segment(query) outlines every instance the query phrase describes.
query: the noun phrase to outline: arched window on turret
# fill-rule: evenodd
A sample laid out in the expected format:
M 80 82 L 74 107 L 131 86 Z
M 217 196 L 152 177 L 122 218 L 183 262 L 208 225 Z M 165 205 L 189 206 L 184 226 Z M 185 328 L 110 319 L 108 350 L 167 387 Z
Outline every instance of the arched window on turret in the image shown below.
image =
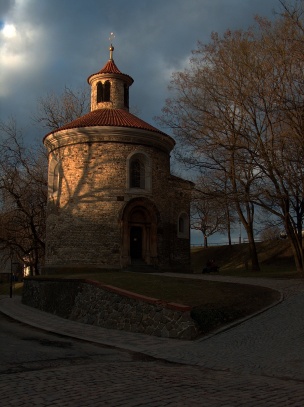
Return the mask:
M 103 101 L 103 86 L 101 82 L 98 82 L 97 85 L 97 103 L 99 103 Z
M 124 84 L 124 106 L 128 108 L 129 108 L 129 86 L 126 84 Z
M 109 102 L 110 100 L 110 93 L 111 85 L 110 81 L 106 81 L 104 84 L 104 96 L 103 101 L 105 102 Z
M 104 102 L 109 102 L 110 100 L 110 95 L 111 85 L 110 81 L 107 81 L 103 84 L 100 82 L 97 83 L 97 103 Z

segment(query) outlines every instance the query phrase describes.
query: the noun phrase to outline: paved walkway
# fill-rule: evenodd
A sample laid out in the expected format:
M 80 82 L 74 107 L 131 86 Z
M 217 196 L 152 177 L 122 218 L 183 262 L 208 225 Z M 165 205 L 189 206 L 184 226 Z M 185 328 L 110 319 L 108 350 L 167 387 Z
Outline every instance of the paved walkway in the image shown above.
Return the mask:
M 180 277 L 193 278 L 259 285 L 279 290 L 282 295 L 282 301 L 262 313 L 246 320 L 230 329 L 223 330 L 214 335 L 193 341 L 185 341 L 155 337 L 115 330 L 111 330 L 70 321 L 35 309 L 21 304 L 20 297 L 9 298 L 2 296 L 0 300 L 0 311 L 9 316 L 19 321 L 54 333 L 124 349 L 143 353 L 147 355 L 173 362 L 177 362 L 189 365 L 197 365 L 205 368 L 236 373 L 260 375 L 299 381 L 304 381 L 304 280 L 273 280 L 229 277 L 208 275 L 187 275 L 175 274 Z M 166 275 L 176 276 L 172 272 Z

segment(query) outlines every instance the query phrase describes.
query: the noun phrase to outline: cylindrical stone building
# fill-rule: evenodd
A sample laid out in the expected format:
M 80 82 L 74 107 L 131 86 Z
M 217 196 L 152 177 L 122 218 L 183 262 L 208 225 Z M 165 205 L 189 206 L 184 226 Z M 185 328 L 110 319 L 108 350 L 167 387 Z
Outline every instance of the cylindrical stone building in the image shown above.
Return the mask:
M 151 266 L 162 269 L 180 269 L 186 271 L 190 270 L 190 242 L 189 217 L 192 183 L 170 174 L 170 153 L 176 143 L 171 137 L 133 115 L 129 113 L 129 88 L 134 81 L 131 77 L 120 72 L 113 60 L 113 47 L 110 46 L 110 58 L 102 69 L 88 78 L 91 89 L 91 112 L 46 135 L 44 141 L 49 156 L 48 175 L 48 194 L 45 272 L 52 272 L 69 267 L 116 269 Z

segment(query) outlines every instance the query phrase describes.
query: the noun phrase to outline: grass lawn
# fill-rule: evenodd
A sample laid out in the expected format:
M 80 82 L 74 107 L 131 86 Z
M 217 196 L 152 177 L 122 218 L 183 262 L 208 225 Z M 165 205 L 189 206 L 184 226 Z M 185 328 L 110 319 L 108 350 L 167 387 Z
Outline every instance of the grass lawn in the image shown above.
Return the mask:
M 84 273 L 70 273 L 64 276 L 67 278 L 83 278 L 93 280 L 134 292 L 169 302 L 175 302 L 193 307 L 203 304 L 216 304 L 220 302 L 227 302 L 231 298 L 235 301 L 243 301 L 249 297 L 251 292 L 256 296 L 262 292 L 268 293 L 268 289 L 261 289 L 260 287 L 227 283 L 166 276 L 135 272 L 125 272 L 114 271 L 110 272 Z
M 249 314 L 256 312 L 278 300 L 280 296 L 278 292 L 265 288 L 256 286 L 178 278 L 142 273 L 110 271 L 106 272 L 97 271 L 92 269 L 85 272 L 71 270 L 67 273 L 56 275 L 65 278 L 83 278 L 98 281 L 140 294 L 170 302 L 175 302 L 193 307 L 192 316 L 200 325 L 204 332 L 209 332 L 227 323 L 232 322 Z M 247 277 L 300 278 L 295 269 L 288 242 L 284 241 L 271 241 L 258 244 L 258 252 L 262 270 L 258 273 L 253 273 L 248 270 L 248 245 L 244 244 L 239 245 L 202 248 L 193 250 L 192 257 L 193 273 L 199 273 L 208 260 L 215 259 L 220 268 L 220 274 Z M 0 284 L 0 294 L 9 295 L 9 284 Z M 22 283 L 16 283 L 12 295 L 20 295 L 22 291 Z
M 246 285 L 218 282 L 197 280 L 193 279 L 147 274 L 149 273 L 108 271 L 108 272 L 87 272 L 83 273 L 70 273 L 60 276 L 63 278 L 83 278 L 100 282 L 154 298 L 160 299 L 164 301 L 179 303 L 193 307 L 192 312 L 192 316 L 199 324 L 204 332 L 208 332 L 219 327 L 224 324 L 235 321 L 272 304 L 280 298 L 280 294 L 268 288 Z
M 9 283 L 0 283 L 0 295 L 2 295 L 9 296 L 10 292 L 10 287 Z M 23 283 L 19 282 L 13 285 L 13 295 L 21 295 L 22 293 L 22 291 Z
M 296 272 L 295 264 L 293 258 L 291 249 L 288 240 L 277 239 L 263 242 L 256 243 L 261 272 L 250 272 L 250 263 L 249 248 L 248 244 L 244 244 L 228 246 L 211 246 L 207 248 L 195 248 L 192 252 L 192 265 L 194 273 L 200 273 L 202 269 L 209 259 L 214 259 L 220 268 L 220 274 L 225 275 L 245 277 L 280 278 L 299 278 L 303 277 Z

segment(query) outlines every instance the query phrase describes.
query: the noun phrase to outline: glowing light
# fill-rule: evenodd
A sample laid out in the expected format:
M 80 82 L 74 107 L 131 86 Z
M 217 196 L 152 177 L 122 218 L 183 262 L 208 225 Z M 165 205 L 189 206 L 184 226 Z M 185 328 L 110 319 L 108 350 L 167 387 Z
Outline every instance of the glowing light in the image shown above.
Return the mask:
M 112 32 L 111 31 L 109 38 L 110 43 L 112 44 L 112 42 L 113 42 L 115 38 L 115 34 Z
M 16 30 L 15 26 L 12 24 L 5 24 L 1 30 L 4 36 L 8 38 L 12 38 L 16 36 L 17 33 Z

